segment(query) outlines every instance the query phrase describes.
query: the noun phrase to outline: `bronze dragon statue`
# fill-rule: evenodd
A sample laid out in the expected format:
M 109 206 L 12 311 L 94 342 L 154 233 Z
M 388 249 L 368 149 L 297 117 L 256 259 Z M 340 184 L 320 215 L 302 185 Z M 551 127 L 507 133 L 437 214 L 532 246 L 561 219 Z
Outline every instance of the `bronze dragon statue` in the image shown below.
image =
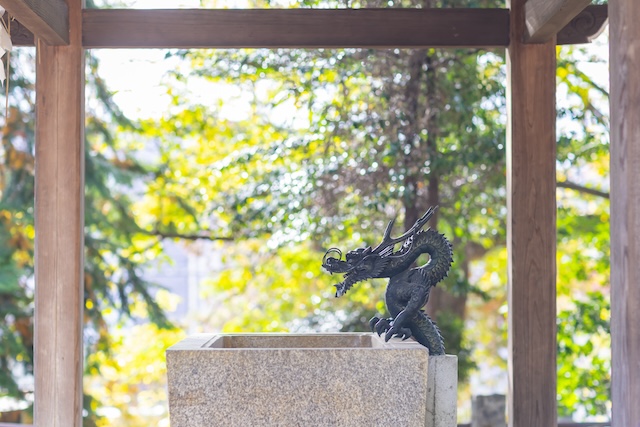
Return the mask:
M 422 308 L 427 303 L 431 288 L 448 275 L 452 260 L 452 246 L 445 236 L 430 228 L 421 230 L 438 208 L 431 207 L 407 232 L 396 238 L 392 238 L 391 233 L 395 220 L 390 221 L 385 231 L 382 242 L 374 248 L 368 247 L 349 251 L 346 255 L 346 260 L 342 260 L 342 252 L 336 248 L 329 249 L 323 257 L 322 266 L 327 272 L 344 274 L 344 280 L 336 286 L 336 298 L 344 295 L 355 283 L 372 278 L 389 278 L 385 296 L 386 307 L 392 317 L 387 319 L 375 317 L 370 320 L 371 329 L 379 335 L 384 333 L 386 341 L 395 336 L 405 339 L 412 337 L 421 344 L 428 348 L 431 355 L 444 355 L 444 343 L 439 330 Z M 411 268 L 420 255 L 425 253 L 431 257 L 425 265 Z M 401 247 L 395 252 L 395 246 L 400 243 Z

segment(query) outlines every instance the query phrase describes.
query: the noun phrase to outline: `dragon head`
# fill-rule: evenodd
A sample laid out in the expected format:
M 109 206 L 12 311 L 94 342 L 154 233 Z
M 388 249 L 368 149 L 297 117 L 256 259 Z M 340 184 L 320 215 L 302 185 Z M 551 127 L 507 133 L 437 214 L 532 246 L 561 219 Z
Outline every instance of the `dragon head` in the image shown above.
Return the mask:
M 322 267 L 330 273 L 339 273 L 344 274 L 344 280 L 340 283 L 336 285 L 336 298 L 344 295 L 355 283 L 375 277 L 379 274 L 386 263 L 377 252 L 375 254 L 370 246 L 365 248 L 360 248 L 350 251 L 346 255 L 346 260 L 342 261 L 342 252 L 336 248 L 332 248 L 327 251 L 323 258 Z
M 372 278 L 385 277 L 383 272 L 391 258 L 397 257 L 411 245 L 414 237 L 428 221 L 438 207 L 432 207 L 406 232 L 397 238 L 391 238 L 391 233 L 395 219 L 388 223 L 382 242 L 373 249 L 369 246 L 350 251 L 346 255 L 346 259 L 342 261 L 342 252 L 336 248 L 328 249 L 323 258 L 322 267 L 332 274 L 335 273 L 344 274 L 344 280 L 336 286 L 336 298 L 344 295 L 355 283 Z M 403 249 L 398 253 L 394 252 L 394 246 L 399 243 L 403 243 Z

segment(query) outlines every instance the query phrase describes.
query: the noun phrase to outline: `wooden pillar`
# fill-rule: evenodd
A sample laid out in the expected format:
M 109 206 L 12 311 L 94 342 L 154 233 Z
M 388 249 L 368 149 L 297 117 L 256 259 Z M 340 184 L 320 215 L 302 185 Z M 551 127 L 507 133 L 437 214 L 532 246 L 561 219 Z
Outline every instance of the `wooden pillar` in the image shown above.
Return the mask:
M 508 401 L 509 427 L 536 427 L 556 425 L 557 417 L 556 390 L 556 185 L 555 85 L 556 73 L 555 50 L 555 37 L 545 44 L 524 44 L 525 25 L 524 16 L 525 0 L 511 0 L 511 35 L 507 58 L 508 82 L 507 191 L 508 217 L 507 230 L 508 252 L 508 276 L 509 380 Z
M 610 44 L 610 69 L 611 95 L 610 99 L 611 127 L 610 131 L 611 143 L 610 171 L 611 177 L 611 267 L 611 304 L 612 372 L 612 427 L 640 427 L 640 119 L 640 77 L 638 73 L 640 66 L 640 4 L 637 0 L 617 0 L 609 2 Z
M 84 198 L 84 51 L 81 38 L 81 0 L 69 0 L 70 46 L 47 46 L 44 41 L 37 42 L 36 71 L 36 161 L 35 217 L 36 231 L 35 262 L 36 282 L 35 311 L 35 425 L 42 427 L 69 427 L 82 425 L 82 384 L 83 362 L 82 330 L 83 308 Z

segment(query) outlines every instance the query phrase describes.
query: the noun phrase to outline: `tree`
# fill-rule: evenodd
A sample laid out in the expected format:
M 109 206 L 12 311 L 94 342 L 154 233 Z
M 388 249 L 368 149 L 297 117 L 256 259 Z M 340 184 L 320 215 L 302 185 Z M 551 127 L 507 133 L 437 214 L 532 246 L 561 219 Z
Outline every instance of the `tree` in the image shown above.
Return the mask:
M 237 240 L 262 238 L 262 243 L 228 243 L 224 251 L 236 254 L 235 267 L 212 281 L 212 288 L 245 304 L 256 301 L 255 295 L 271 295 L 250 310 L 229 310 L 225 330 L 266 330 L 317 326 L 317 315 L 333 311 L 354 314 L 342 320 L 346 328 L 366 328 L 366 318 L 377 308 L 372 302 L 381 299 L 382 283 L 364 290 L 368 300 L 362 305 L 363 294 L 355 291 L 352 302 L 316 303 L 293 316 L 306 316 L 306 322 L 294 322 L 282 299 L 295 283 L 304 283 L 316 295 L 328 283 L 302 254 L 309 249 L 315 250 L 317 260 L 330 245 L 351 248 L 378 240 L 387 220 L 397 211 L 407 226 L 430 204 L 442 206 L 436 226 L 453 240 L 456 260 L 452 277 L 437 288 L 426 311 L 436 314 L 450 351 L 460 353 L 465 364 L 469 350 L 464 331 L 470 291 L 474 296 L 473 310 L 499 307 L 506 288 L 506 277 L 499 275 L 495 287 L 471 278 L 473 266 L 481 265 L 495 273 L 488 260 L 503 259 L 505 236 L 504 122 L 505 114 L 503 59 L 497 53 L 472 50 L 396 50 L 382 51 L 354 49 L 309 51 L 281 50 L 189 51 L 174 53 L 189 63 L 192 71 L 176 70 L 171 90 L 174 97 L 174 115 L 143 125 L 143 129 L 163 129 L 153 135 L 183 147 L 180 155 L 166 159 L 166 170 L 181 171 L 177 176 L 162 176 L 163 193 L 155 191 L 146 203 L 167 206 L 179 187 L 183 195 L 199 190 L 202 197 L 187 201 L 187 206 L 173 206 L 175 218 L 182 218 L 189 212 L 201 212 L 183 226 L 208 229 L 207 235 Z M 602 226 L 595 228 L 581 210 L 568 207 L 590 196 L 600 197 L 607 193 L 583 183 L 582 169 L 599 165 L 593 179 L 602 179 L 607 144 L 605 127 L 590 133 L 594 118 L 606 127 L 606 116 L 593 103 L 599 87 L 579 69 L 572 51 L 564 51 L 559 60 L 559 82 L 583 101 L 559 110 L 559 118 L 571 116 L 575 127 L 562 130 L 558 154 L 559 188 L 573 191 L 570 204 L 559 203 L 559 257 L 576 256 L 576 262 L 596 260 L 595 269 L 607 268 L 600 260 L 607 250 L 596 257 L 576 241 L 603 242 Z M 245 96 L 235 100 L 243 111 L 236 119 L 225 118 L 221 105 L 230 100 L 222 98 L 192 103 L 189 93 L 196 79 L 199 93 L 232 85 Z M 284 273 L 296 279 L 282 279 L 283 259 L 303 268 L 300 274 Z M 573 412 L 577 407 L 561 396 L 561 407 Z M 590 405 L 594 398 L 585 394 L 576 404 Z M 573 285 L 584 289 L 590 284 L 579 276 Z M 442 6 L 444 2 L 422 2 L 421 7 Z M 563 322 L 575 317 L 564 311 L 559 315 Z M 559 361 L 564 367 L 566 353 L 561 347 Z M 577 69 L 579 82 L 568 76 Z M 493 325 L 505 329 L 501 319 Z M 598 303 L 593 293 L 586 299 Z M 560 276 L 559 292 L 565 292 Z M 501 358 L 494 348 L 493 360 Z M 286 255 L 293 251 L 299 258 Z
M 168 426 L 168 402 L 166 382 L 166 369 L 165 352 L 168 347 L 185 338 L 185 333 L 178 329 L 161 328 L 152 323 L 143 323 L 132 326 L 110 328 L 110 339 L 109 352 L 94 352 L 88 356 L 84 385 L 85 393 L 92 398 L 88 402 L 87 408 L 101 417 L 96 420 L 96 426 L 125 427 Z M 156 296 L 162 309 L 171 312 L 177 298 L 166 291 L 159 291 Z M 132 307 L 132 311 L 141 310 L 144 316 L 144 308 L 139 305 Z
M 383 281 L 361 284 L 341 300 L 332 299 L 332 278 L 318 268 L 325 248 L 333 246 L 349 249 L 379 241 L 386 222 L 398 212 L 402 223 L 410 225 L 430 204 L 441 205 L 440 215 L 431 225 L 448 235 L 456 248 L 453 274 L 434 291 L 428 312 L 436 315 L 450 352 L 460 354 L 463 375 L 474 362 L 505 363 L 498 349 L 505 346 L 505 269 L 504 70 L 501 54 L 477 50 L 278 50 L 170 52 L 184 60 L 167 88 L 174 100 L 170 112 L 160 120 L 129 121 L 112 101 L 106 83 L 99 78 L 97 61 L 88 56 L 88 92 L 86 180 L 86 305 L 87 389 L 106 404 L 118 408 L 128 422 L 139 422 L 116 396 L 107 396 L 95 379 L 99 373 L 128 394 L 119 375 L 137 375 L 136 365 L 116 366 L 112 361 L 133 345 L 120 327 L 130 327 L 147 316 L 161 327 L 170 327 L 150 285 L 140 275 L 142 265 L 160 255 L 164 238 L 219 241 L 228 267 L 210 281 L 206 296 L 215 310 L 202 321 L 211 330 L 241 331 L 366 329 L 369 317 L 382 310 Z M 560 117 L 572 117 L 576 127 L 562 133 L 558 147 L 560 193 L 559 210 L 560 406 L 563 414 L 584 407 L 589 414 L 606 411 L 608 361 L 598 346 L 606 346 L 608 305 L 601 290 L 606 289 L 608 261 L 606 190 L 592 187 L 606 174 L 606 118 L 594 98 L 607 94 L 582 73 L 569 52 L 559 58 L 559 83 L 578 98 L 560 110 Z M 17 365 L 30 372 L 32 356 L 33 229 L 33 77 L 21 66 L 11 77 L 10 110 L 3 145 L 0 209 L 0 237 L 5 242 L 0 253 L 0 325 L 4 347 L 0 357 L 0 391 L 24 399 L 26 394 L 13 377 Z M 174 330 L 135 325 L 131 336 L 145 336 L 166 344 L 180 335 Z M 397 2 L 394 6 L 442 7 L 455 2 L 426 0 L 419 3 Z M 469 6 L 502 6 L 490 0 L 463 2 Z M 86 410 L 97 410 L 101 405 L 87 396 Z M 140 353 L 159 355 L 160 346 L 140 349 Z M 388 5 L 373 1 L 350 5 L 372 7 Z M 589 362 L 599 369 L 588 379 Z M 102 422 L 95 416 L 86 424 Z
M 594 79 L 592 69 L 597 66 L 606 77 L 607 61 L 594 52 L 606 45 L 606 37 L 591 49 L 566 47 L 561 50 L 558 62 L 559 91 L 568 95 L 560 103 L 559 114 L 562 133 L 558 142 L 558 179 L 560 186 L 558 193 L 558 271 L 558 389 L 560 414 L 567 416 L 577 412 L 589 415 L 610 415 L 610 318 L 609 273 L 610 269 L 609 202 L 606 188 L 609 176 L 609 133 L 607 80 L 601 83 Z
M 170 117 L 142 126 L 147 133 L 164 141 L 163 164 L 165 171 L 179 171 L 178 175 L 163 174 L 146 203 L 156 209 L 163 205 L 165 221 L 178 227 L 210 230 L 212 236 L 225 236 L 237 239 L 265 236 L 272 251 L 283 245 L 293 246 L 308 238 L 318 253 L 329 246 L 351 247 L 379 239 L 387 221 L 396 209 L 409 226 L 430 205 L 440 205 L 442 214 L 431 223 L 449 235 L 455 244 L 458 269 L 441 287 L 450 291 L 431 296 L 439 302 L 431 310 L 444 330 L 450 350 L 464 356 L 460 327 L 464 321 L 466 294 L 470 289 L 468 263 L 504 237 L 504 219 L 504 147 L 504 90 L 501 80 L 504 76 L 500 56 L 478 50 L 440 50 L 432 49 L 376 51 L 355 49 L 307 51 L 278 49 L 213 52 L 189 51 L 177 53 L 192 65 L 194 72 L 185 76 L 176 71 L 172 91 L 176 112 Z M 201 101 L 191 104 L 187 92 L 194 79 L 203 79 L 213 86 L 229 84 L 241 88 L 254 97 L 246 102 L 250 114 L 237 121 L 220 118 L 220 110 Z M 354 319 L 373 314 L 373 305 L 363 312 L 353 304 Z M 218 281 L 222 291 L 228 291 L 230 280 L 225 274 Z M 421 7 L 442 6 L 445 2 L 421 1 Z M 243 268 L 249 278 L 256 268 L 251 262 Z M 182 196 L 199 192 L 203 195 L 186 201 Z M 270 281 L 256 281 L 264 292 Z M 382 285 L 373 299 L 381 299 Z M 181 152 L 171 155 L 179 143 Z M 181 198 L 187 205 L 171 202 Z M 241 283 L 233 282 L 240 290 L 245 288 Z
M 161 328 L 171 327 L 164 312 L 153 298 L 151 284 L 144 281 L 140 274 L 141 267 L 160 252 L 160 236 L 137 228 L 131 209 L 134 192 L 131 187 L 151 174 L 138 159 L 130 142 L 112 137 L 115 130 L 134 129 L 134 124 L 125 118 L 113 103 L 104 83 L 97 74 L 98 62 L 88 54 L 87 90 L 91 101 L 87 103 L 86 145 L 85 266 L 85 343 L 87 354 L 109 352 L 111 331 L 117 323 L 135 319 L 130 307 L 141 304 L 144 309 L 137 314 L 149 319 Z M 27 402 L 32 389 L 27 381 L 33 370 L 33 277 L 34 233 L 33 210 L 34 186 L 34 57 L 32 49 L 16 49 L 11 56 L 12 65 L 9 77 L 9 106 L 5 118 L 0 169 L 0 248 L 0 335 L 3 343 L 0 353 L 0 395 Z M 94 420 L 91 416 L 86 422 L 91 426 Z

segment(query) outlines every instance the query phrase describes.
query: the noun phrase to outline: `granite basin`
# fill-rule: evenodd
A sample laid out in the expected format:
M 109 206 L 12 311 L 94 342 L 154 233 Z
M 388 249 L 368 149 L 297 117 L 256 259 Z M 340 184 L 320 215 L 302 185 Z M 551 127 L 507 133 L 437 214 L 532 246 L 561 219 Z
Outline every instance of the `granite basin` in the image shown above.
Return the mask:
M 426 348 L 413 341 L 392 340 L 387 343 L 375 334 L 363 333 L 339 333 L 335 334 L 200 334 L 192 336 L 169 348 L 166 353 L 167 360 L 170 420 L 172 427 L 227 426 L 341 426 L 379 426 L 454 427 L 456 423 L 457 385 L 457 356 L 430 357 Z

